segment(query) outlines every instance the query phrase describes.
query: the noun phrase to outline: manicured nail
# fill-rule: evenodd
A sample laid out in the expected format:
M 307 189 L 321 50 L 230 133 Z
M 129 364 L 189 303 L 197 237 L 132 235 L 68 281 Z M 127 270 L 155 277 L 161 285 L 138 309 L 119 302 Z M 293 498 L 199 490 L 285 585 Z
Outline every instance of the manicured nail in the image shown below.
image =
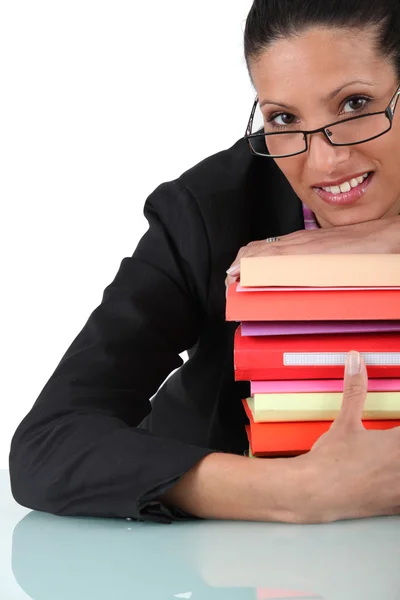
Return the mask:
M 361 364 L 361 358 L 359 352 L 352 350 L 347 354 L 346 361 L 345 370 L 348 375 L 353 376 L 360 372 Z
M 239 268 L 239 265 L 236 264 L 232 266 L 225 272 L 229 275 L 232 275 L 233 273 L 238 272 Z

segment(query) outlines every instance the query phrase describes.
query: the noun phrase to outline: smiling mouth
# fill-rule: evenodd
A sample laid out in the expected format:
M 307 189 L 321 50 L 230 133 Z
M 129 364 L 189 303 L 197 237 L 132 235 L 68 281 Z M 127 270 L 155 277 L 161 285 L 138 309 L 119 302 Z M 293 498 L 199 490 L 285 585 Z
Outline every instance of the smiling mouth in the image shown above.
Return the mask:
M 338 185 L 329 186 L 325 187 L 313 186 L 315 190 L 316 189 L 321 189 L 328 192 L 332 194 L 336 194 L 345 193 L 349 192 L 363 183 L 363 182 L 368 176 L 371 172 L 367 172 L 360 176 L 354 178 L 350 178 L 350 179 Z
M 368 172 L 359 177 L 350 180 L 339 185 L 320 188 L 322 187 L 313 187 L 312 189 L 325 201 L 330 204 L 338 205 L 351 204 L 360 199 L 366 191 L 370 184 L 373 177 L 374 172 Z

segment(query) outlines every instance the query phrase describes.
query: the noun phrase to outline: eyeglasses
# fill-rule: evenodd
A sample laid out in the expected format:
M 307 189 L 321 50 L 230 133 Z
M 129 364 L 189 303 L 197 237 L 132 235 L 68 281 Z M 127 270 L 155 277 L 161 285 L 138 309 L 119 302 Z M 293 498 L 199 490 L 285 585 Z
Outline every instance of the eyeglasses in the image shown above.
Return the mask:
M 395 110 L 400 94 L 400 85 L 384 111 L 364 114 L 337 121 L 317 129 L 307 131 L 299 130 L 265 133 L 263 126 L 253 134 L 253 123 L 257 106 L 259 99 L 256 97 L 244 137 L 248 142 L 251 152 L 256 155 L 277 158 L 289 157 L 306 152 L 308 148 L 308 136 L 317 133 L 322 133 L 331 145 L 336 146 L 354 145 L 366 142 L 379 137 L 391 129 Z

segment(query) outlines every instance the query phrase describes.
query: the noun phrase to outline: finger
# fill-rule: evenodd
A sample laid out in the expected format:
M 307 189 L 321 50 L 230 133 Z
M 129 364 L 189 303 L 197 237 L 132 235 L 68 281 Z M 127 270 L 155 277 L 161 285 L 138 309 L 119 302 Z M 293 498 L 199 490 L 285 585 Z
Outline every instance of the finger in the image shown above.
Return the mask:
M 237 278 L 240 274 L 240 262 L 242 258 L 255 256 L 254 251 L 254 249 L 252 250 L 248 248 L 243 248 L 238 255 L 232 265 L 226 272 L 228 276 Z
M 235 277 L 239 276 L 240 272 L 240 260 L 245 254 L 250 252 L 247 246 L 245 246 L 240 248 L 236 256 L 236 257 L 231 266 L 226 272 L 228 276 Z
M 280 237 L 278 242 L 268 242 L 264 239 L 251 241 L 245 246 L 240 248 L 235 259 L 230 267 L 226 272 L 229 276 L 236 277 L 240 275 L 240 260 L 246 257 L 265 256 L 295 253 L 290 251 L 293 247 L 293 243 L 284 244 L 285 238 L 290 238 L 290 236 L 294 234 L 287 234 L 289 235 Z M 305 253 L 311 252 L 308 248 L 308 252 L 302 252 Z
M 362 417 L 368 390 L 368 378 L 365 363 L 359 352 L 352 350 L 347 355 L 345 369 L 342 404 L 339 412 L 333 424 L 334 428 L 338 428 L 364 429 L 362 422 Z
M 265 243 L 262 245 L 257 245 L 247 246 L 242 249 L 237 256 L 231 267 L 226 271 L 228 275 L 235 277 L 239 276 L 240 272 L 240 263 L 241 259 L 245 258 L 261 256 L 267 256 L 281 254 L 281 248 L 278 244 L 270 243 Z
M 228 289 L 230 285 L 238 280 L 238 278 L 234 277 L 232 277 L 228 275 L 225 280 L 225 284 L 226 288 L 225 295 L 227 299 L 228 292 Z
M 240 263 L 234 263 L 226 272 L 228 276 L 229 277 L 234 278 L 240 275 Z

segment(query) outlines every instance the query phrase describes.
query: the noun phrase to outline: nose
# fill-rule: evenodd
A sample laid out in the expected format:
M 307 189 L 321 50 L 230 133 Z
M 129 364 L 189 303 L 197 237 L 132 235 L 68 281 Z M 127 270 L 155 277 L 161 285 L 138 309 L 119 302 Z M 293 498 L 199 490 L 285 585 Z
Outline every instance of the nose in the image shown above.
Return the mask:
M 312 171 L 327 175 L 336 170 L 337 166 L 349 159 L 350 153 L 350 146 L 334 146 L 330 144 L 322 132 L 314 134 L 308 136 L 308 166 Z

